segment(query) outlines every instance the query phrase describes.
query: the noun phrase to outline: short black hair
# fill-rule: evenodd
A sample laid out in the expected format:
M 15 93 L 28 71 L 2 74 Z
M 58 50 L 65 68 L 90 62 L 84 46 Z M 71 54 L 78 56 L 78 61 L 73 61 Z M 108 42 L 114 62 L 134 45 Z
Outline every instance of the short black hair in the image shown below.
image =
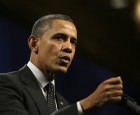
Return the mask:
M 42 36 L 45 31 L 47 31 L 48 28 L 49 30 L 52 26 L 52 20 L 57 19 L 69 21 L 69 22 L 74 23 L 73 20 L 73 19 L 66 15 L 62 14 L 49 14 L 51 15 L 47 15 L 40 18 L 35 22 L 32 28 L 31 36 L 32 35 L 41 37 L 39 36 Z

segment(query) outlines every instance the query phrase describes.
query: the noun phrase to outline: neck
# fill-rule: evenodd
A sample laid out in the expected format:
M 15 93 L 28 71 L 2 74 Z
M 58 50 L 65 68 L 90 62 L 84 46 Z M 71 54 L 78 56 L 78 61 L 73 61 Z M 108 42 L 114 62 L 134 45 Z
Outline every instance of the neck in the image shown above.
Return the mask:
M 45 72 L 47 71 L 43 72 L 46 77 L 48 81 L 51 81 L 55 79 L 56 77 L 56 75 L 52 72 Z
M 37 62 L 39 61 L 34 60 L 31 58 L 30 57 L 30 62 L 36 66 L 44 75 L 48 81 L 50 81 L 54 80 L 56 76 L 54 72 L 50 71 L 46 68 L 42 68 L 44 67 L 40 65 L 41 64 Z

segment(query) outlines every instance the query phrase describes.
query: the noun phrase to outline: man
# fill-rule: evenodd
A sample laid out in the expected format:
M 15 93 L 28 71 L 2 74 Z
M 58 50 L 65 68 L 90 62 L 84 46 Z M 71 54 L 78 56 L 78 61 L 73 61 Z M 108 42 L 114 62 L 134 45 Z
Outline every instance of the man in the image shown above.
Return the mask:
M 77 43 L 77 31 L 75 26 L 71 18 L 65 15 L 59 14 L 53 14 L 42 17 L 36 21 L 32 29 L 32 33 L 28 40 L 28 45 L 31 50 L 30 61 L 23 68 L 18 71 L 6 73 L 0 75 L 0 115 L 59 115 L 79 115 L 88 114 L 88 112 L 104 105 L 111 102 L 116 102 L 120 101 L 123 93 L 122 88 L 122 81 L 120 77 L 113 77 L 101 83 L 95 91 L 87 97 L 76 103 L 70 106 L 68 103 L 57 91 L 53 92 L 54 88 L 52 88 L 55 83 L 55 79 L 59 74 L 66 73 L 71 63 L 74 56 Z M 47 84 L 52 84 L 50 89 L 49 85 Z M 52 99 L 52 94 L 53 96 L 54 99 Z M 48 96 L 51 94 L 51 97 Z

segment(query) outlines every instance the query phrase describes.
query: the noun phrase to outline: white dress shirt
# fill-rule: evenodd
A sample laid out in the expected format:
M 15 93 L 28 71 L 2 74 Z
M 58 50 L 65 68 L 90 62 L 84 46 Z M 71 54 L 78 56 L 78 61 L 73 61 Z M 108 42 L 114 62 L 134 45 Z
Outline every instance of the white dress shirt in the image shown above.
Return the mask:
M 34 75 L 37 80 L 37 82 L 38 82 L 43 94 L 45 97 L 46 99 L 47 95 L 45 91 L 44 93 L 44 87 L 50 82 L 48 81 L 47 80 L 45 76 L 34 64 L 29 61 L 27 65 Z M 79 112 L 79 115 L 84 115 L 83 112 L 82 108 L 79 101 L 78 103 L 77 101 L 77 108 Z M 55 88 L 55 81 L 53 80 L 52 82 Z M 55 99 L 56 106 L 57 108 L 57 103 Z

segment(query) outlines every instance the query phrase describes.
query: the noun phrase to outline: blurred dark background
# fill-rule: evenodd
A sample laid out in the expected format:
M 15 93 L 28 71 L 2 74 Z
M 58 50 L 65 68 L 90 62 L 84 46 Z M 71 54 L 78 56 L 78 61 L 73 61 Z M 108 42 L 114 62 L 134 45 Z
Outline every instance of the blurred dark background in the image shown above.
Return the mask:
M 49 14 L 56 13 L 60 13 L 68 15 L 73 18 L 77 27 L 78 31 L 78 45 L 76 54 L 71 67 L 70 68 L 67 75 L 64 76 L 57 79 L 56 83 L 57 88 L 71 104 L 87 96 L 96 89 L 97 86 L 104 80 L 113 76 L 119 75 L 122 77 L 124 84 L 124 92 L 133 97 L 140 105 L 140 52 L 139 54 L 140 46 L 140 0 L 91 0 L 87 1 L 79 0 L 69 0 L 71 1 L 63 0 L 56 1 L 54 0 L 25 0 L 21 1 L 17 0 L 0 0 L 0 54 L 0 72 L 5 72 L 17 70 L 27 63 L 29 59 L 30 51 L 27 44 L 27 40 L 30 34 L 32 26 L 36 20 L 42 16 Z M 92 115 L 125 115 L 123 114 L 132 115 L 136 114 L 132 111 L 128 110 L 121 107 L 116 104 L 112 104 L 98 110 L 93 111 Z

